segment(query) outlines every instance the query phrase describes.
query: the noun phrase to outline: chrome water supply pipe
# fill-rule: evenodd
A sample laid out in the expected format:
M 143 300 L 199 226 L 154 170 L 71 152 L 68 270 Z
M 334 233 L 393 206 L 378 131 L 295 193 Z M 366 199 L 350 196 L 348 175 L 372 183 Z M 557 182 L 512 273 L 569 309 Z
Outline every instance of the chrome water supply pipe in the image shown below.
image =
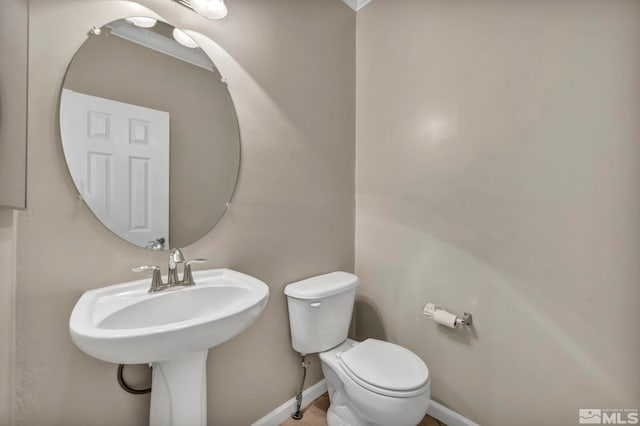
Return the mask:
M 295 412 L 291 416 L 294 420 L 298 420 L 302 419 L 303 415 L 301 412 L 302 399 L 305 380 L 306 379 L 307 369 L 311 361 L 306 362 L 306 354 L 301 354 L 301 364 L 303 371 L 302 379 L 299 391 L 296 397 L 296 408 Z

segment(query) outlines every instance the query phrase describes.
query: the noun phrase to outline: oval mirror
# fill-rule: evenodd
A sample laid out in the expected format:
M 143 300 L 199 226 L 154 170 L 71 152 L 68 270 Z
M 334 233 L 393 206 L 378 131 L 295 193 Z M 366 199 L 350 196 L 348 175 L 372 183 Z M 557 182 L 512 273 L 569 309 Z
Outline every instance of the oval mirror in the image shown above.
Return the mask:
M 233 102 L 221 75 L 205 52 L 184 32 L 166 23 L 145 16 L 116 20 L 93 32 L 74 55 L 64 80 L 60 103 L 60 124 L 62 144 L 69 171 L 79 194 L 99 220 L 118 236 L 137 246 L 158 250 L 185 246 L 198 240 L 211 230 L 224 214 L 235 190 L 240 164 L 240 135 Z

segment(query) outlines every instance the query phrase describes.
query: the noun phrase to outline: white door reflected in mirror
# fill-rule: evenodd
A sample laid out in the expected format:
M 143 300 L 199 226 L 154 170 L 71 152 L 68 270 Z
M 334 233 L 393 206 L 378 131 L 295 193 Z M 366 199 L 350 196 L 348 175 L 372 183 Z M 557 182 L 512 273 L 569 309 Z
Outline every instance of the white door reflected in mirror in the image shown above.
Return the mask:
M 157 239 L 165 238 L 165 245 L 169 245 L 169 137 L 170 113 L 75 92 L 68 89 L 63 89 L 60 113 L 62 141 L 71 173 L 81 195 L 96 216 L 117 235 L 139 246 L 144 246 Z

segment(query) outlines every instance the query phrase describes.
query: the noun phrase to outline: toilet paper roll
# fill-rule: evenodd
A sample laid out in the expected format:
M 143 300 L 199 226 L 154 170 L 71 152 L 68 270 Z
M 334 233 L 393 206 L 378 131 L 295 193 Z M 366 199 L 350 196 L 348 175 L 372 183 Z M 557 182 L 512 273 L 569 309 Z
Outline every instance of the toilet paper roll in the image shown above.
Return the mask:
M 434 317 L 434 321 L 439 324 L 443 325 L 447 327 L 455 329 L 457 326 L 456 320 L 457 316 L 444 310 L 440 309 L 435 311 Z
M 433 303 L 427 303 L 424 308 L 423 310 L 423 314 L 430 318 L 434 318 L 433 317 L 437 308 Z

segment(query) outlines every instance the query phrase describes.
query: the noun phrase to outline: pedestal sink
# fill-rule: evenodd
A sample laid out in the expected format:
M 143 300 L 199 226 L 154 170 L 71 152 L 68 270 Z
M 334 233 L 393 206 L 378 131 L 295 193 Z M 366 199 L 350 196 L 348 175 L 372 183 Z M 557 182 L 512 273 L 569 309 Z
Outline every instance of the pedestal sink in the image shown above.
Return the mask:
M 150 414 L 150 425 L 185 426 L 206 425 L 206 361 L 208 349 L 229 340 L 243 331 L 257 318 L 265 306 L 269 295 L 268 287 L 261 281 L 242 273 L 227 269 L 213 269 L 193 273 L 196 286 L 177 287 L 158 293 L 148 294 L 150 279 L 139 280 L 87 291 L 79 299 L 72 312 L 69 325 L 72 341 L 84 352 L 103 361 L 121 364 L 153 363 L 153 371 Z

